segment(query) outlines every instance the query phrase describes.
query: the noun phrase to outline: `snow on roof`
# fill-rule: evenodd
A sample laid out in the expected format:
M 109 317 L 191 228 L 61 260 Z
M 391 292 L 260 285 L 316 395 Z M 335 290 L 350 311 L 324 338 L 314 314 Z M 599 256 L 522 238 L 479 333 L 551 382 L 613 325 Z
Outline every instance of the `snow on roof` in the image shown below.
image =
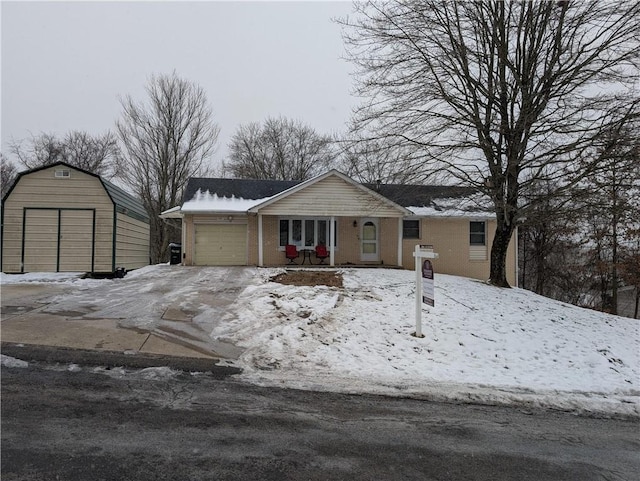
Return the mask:
M 181 209 L 182 212 L 187 212 L 191 213 L 198 212 L 209 212 L 213 211 L 218 212 L 245 212 L 252 207 L 268 200 L 270 197 L 258 199 L 246 199 L 234 196 L 228 197 L 221 197 L 214 193 L 212 194 L 207 190 L 204 192 L 199 188 L 192 199 L 184 203 Z
M 495 213 L 491 210 L 489 206 L 483 205 L 479 203 L 477 198 L 471 197 L 452 197 L 444 198 L 432 199 L 430 205 L 422 206 L 409 206 L 406 208 L 418 216 L 433 217 L 472 217 L 476 216 L 481 217 L 495 217 Z

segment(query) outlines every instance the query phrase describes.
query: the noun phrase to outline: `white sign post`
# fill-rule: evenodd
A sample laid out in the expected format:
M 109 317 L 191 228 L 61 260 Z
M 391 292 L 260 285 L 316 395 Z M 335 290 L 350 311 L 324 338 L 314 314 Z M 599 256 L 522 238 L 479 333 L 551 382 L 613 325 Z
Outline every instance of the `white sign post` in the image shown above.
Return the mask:
M 432 263 L 429 259 L 438 259 L 438 254 L 433 252 L 433 246 L 416 245 L 413 255 L 415 259 L 416 285 L 416 331 L 412 335 L 419 338 L 425 337 L 422 333 L 422 304 L 423 302 L 434 307 L 434 271 Z

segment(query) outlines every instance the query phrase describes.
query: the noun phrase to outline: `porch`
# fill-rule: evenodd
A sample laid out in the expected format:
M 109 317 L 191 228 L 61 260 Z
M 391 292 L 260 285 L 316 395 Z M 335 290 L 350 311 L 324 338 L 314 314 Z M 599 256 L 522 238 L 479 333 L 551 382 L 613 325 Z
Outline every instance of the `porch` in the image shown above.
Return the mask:
M 386 267 L 401 266 L 403 257 L 402 246 L 402 217 L 310 216 L 277 216 L 257 215 L 255 221 L 255 229 L 249 228 L 249 246 L 253 245 L 257 246 L 257 252 L 249 257 L 249 263 L 262 267 L 286 266 L 313 267 L 366 267 L 382 266 Z M 320 259 L 315 251 L 320 246 L 326 248 L 327 254 L 326 259 Z M 297 254 L 288 256 L 287 246 Z M 255 232 L 255 245 L 252 241 L 251 231 Z

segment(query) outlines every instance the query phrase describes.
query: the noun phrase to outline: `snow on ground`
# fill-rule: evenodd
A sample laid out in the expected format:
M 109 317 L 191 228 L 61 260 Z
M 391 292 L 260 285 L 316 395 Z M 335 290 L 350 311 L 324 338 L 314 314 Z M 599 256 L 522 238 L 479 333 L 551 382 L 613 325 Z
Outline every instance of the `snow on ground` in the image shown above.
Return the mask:
M 65 272 L 61 273 L 47 272 L 35 272 L 37 273 L 14 274 L 10 274 L 0 273 L 0 285 L 16 284 L 39 283 L 58 283 L 63 284 L 73 282 L 81 278 L 85 273 L 79 273 Z
M 344 288 L 290 286 L 268 281 L 284 269 L 261 269 L 187 268 L 162 264 L 133 271 L 121 280 L 80 279 L 77 274 L 49 274 L 1 275 L 0 283 L 33 282 L 52 282 L 72 287 L 54 299 L 58 306 L 87 306 L 95 318 L 118 318 L 124 325 L 151 328 L 171 302 L 196 313 L 194 320 L 215 339 L 231 342 L 246 349 L 235 364 L 243 369 L 243 379 L 258 384 L 343 392 L 403 395 L 429 399 L 540 406 L 583 412 L 640 415 L 640 321 L 596 312 L 561 303 L 521 289 L 499 289 L 476 280 L 436 274 L 436 306 L 423 308 L 423 340 L 410 336 L 415 330 L 414 272 L 390 269 L 342 269 Z M 211 285 L 227 284 L 231 276 L 244 286 L 233 305 L 224 308 L 203 302 L 199 292 Z
M 28 367 L 28 362 L 22 360 L 16 359 L 12 357 L 0 354 L 0 365 L 7 367 L 18 368 L 24 368 Z
M 436 308 L 424 307 L 423 324 L 424 340 L 410 336 L 415 330 L 414 272 L 385 269 L 343 269 L 344 289 L 321 287 L 297 287 L 268 282 L 268 277 L 280 271 L 272 269 L 262 273 L 264 283 L 247 287 L 238 300 L 236 319 L 214 329 L 212 336 L 247 348 L 240 360 L 245 379 L 264 385 L 285 385 L 299 388 L 418 396 L 433 399 L 525 404 L 589 412 L 611 412 L 640 415 L 640 321 L 583 309 L 548 299 L 521 289 L 500 289 L 475 280 L 445 275 L 436 275 Z

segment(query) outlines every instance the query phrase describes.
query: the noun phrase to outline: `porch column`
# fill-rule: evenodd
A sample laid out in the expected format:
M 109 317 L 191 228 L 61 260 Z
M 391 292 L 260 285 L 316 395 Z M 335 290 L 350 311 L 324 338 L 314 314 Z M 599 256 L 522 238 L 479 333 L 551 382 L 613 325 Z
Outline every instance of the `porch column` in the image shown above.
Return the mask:
M 399 216 L 398 221 L 398 251 L 397 249 L 398 257 L 398 266 L 402 266 L 403 264 L 403 218 Z
M 257 217 L 258 223 L 258 266 L 263 268 L 263 216 L 259 212 Z
M 329 240 L 330 262 L 330 266 L 335 266 L 335 251 L 334 241 L 335 235 L 335 229 L 334 225 L 335 221 L 335 217 L 333 216 L 332 216 L 330 221 L 329 236 Z

